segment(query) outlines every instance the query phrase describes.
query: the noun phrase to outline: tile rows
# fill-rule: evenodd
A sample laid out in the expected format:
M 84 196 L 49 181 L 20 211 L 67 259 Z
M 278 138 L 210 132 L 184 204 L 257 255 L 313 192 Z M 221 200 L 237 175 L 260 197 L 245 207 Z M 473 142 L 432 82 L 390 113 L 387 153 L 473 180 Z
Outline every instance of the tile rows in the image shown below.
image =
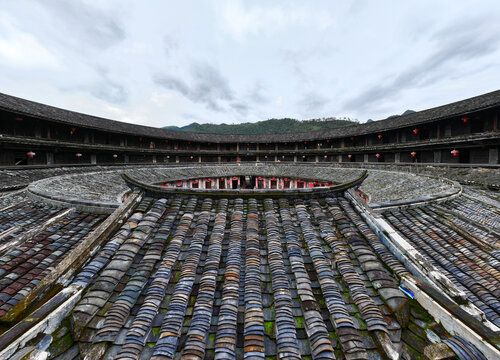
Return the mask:
M 146 241 L 166 209 L 167 200 L 161 199 L 154 202 L 150 209 L 134 229 L 130 237 L 125 240 L 114 254 L 110 261 L 103 269 L 99 276 L 92 284 L 87 292 L 74 309 L 73 320 L 78 326 L 82 328 L 86 326 L 100 309 L 106 304 L 111 294 L 133 262 L 137 254 Z
M 436 226 L 437 222 L 420 210 L 409 210 L 400 212 L 388 212 L 384 214 L 388 221 L 411 243 L 418 248 L 427 259 L 460 288 L 468 294 L 470 300 L 484 312 L 487 318 L 498 326 L 500 322 L 500 308 L 498 286 L 497 270 L 485 261 L 477 257 L 473 260 L 465 255 L 463 249 L 468 249 L 467 254 L 480 254 L 481 250 L 477 246 L 462 238 L 451 230 L 444 232 Z
M 309 214 L 306 207 L 302 201 L 297 200 L 295 206 L 298 221 L 300 222 L 300 226 L 315 268 L 318 275 L 323 295 L 329 311 L 333 319 L 344 352 L 348 358 L 365 359 L 368 357 L 360 336 L 346 307 L 344 299 L 341 294 L 333 273 L 331 265 L 324 253 L 323 244 L 317 235 L 311 223 Z M 341 258 L 347 253 L 335 253 L 335 263 L 339 266 L 345 259 Z M 330 231 L 328 238 L 331 239 L 334 233 Z
M 306 332 L 310 343 L 312 355 L 313 359 L 335 359 L 334 350 L 325 323 L 319 310 L 319 306 L 313 293 L 310 279 L 307 272 L 302 254 L 302 248 L 299 237 L 295 229 L 290 211 L 289 202 L 285 199 L 279 199 L 279 209 L 282 224 L 286 239 L 286 245 L 289 257 L 290 264 L 296 281 L 298 294 L 302 304 Z
M 16 236 L 32 227 L 34 227 L 42 223 L 57 214 L 59 210 L 50 206 L 43 206 L 29 202 L 23 203 L 0 213 L 0 234 L 5 231 L 17 226 L 21 228 L 20 229 L 8 236 L 3 236 L 0 240 L 0 244 L 5 243 L 12 239 Z
M 131 310 L 145 286 L 151 274 L 156 263 L 160 260 L 162 252 L 171 230 L 173 224 L 177 217 L 182 201 L 179 199 L 174 199 L 169 205 L 170 207 L 162 219 L 162 223 L 156 232 L 152 241 L 148 243 L 148 248 L 135 271 L 125 287 L 114 302 L 111 308 L 107 311 L 103 325 L 94 338 L 94 342 L 106 341 L 113 342 L 127 320 Z
M 90 231 L 105 217 L 81 213 L 71 213 L 45 230 L 12 249 L 5 252 L 0 258 L 0 316 L 4 315 L 10 310 L 34 288 L 43 279 L 50 273 L 51 269 L 57 265 L 73 248 L 77 246 Z
M 246 218 L 243 207 L 243 199 L 236 199 L 233 212 L 231 218 L 230 241 L 228 246 L 220 310 L 215 342 L 215 360 L 236 359 L 237 324 L 240 281 L 242 262 L 241 252 L 244 239 L 244 222 Z
M 498 236 L 489 231 L 487 227 L 480 228 L 477 223 L 471 222 L 465 219 L 458 217 L 456 213 L 448 212 L 443 212 L 443 208 L 439 208 L 433 205 L 429 205 L 425 208 L 433 212 L 436 216 L 436 220 L 444 224 L 448 227 L 452 226 L 458 227 L 461 231 L 472 235 L 479 239 L 484 243 L 485 242 L 491 246 L 495 247 L 500 250 L 500 244 Z
M 264 359 L 265 350 L 264 345 L 264 317 L 262 304 L 260 266 L 259 221 L 259 213 L 256 199 L 248 199 L 248 206 L 246 240 L 245 275 L 245 318 L 244 337 L 245 359 Z
M 135 211 L 112 237 L 99 251 L 95 257 L 78 273 L 73 282 L 74 284 L 82 286 L 82 287 L 94 280 L 101 269 L 106 266 L 112 257 L 125 240 L 129 238 L 133 230 L 142 219 L 144 211 L 148 208 L 152 201 L 151 199 L 144 199 L 135 210 Z
M 369 238 L 372 239 L 376 236 L 360 218 L 344 198 L 340 197 L 335 199 L 331 198 L 327 199 L 329 205 L 329 209 L 335 220 L 335 224 L 345 240 L 340 243 L 336 243 L 338 252 L 348 251 L 348 247 L 356 257 L 369 280 L 374 285 L 386 304 L 391 310 L 397 314 L 400 310 L 403 312 L 408 310 L 406 307 L 408 301 L 406 297 L 398 288 L 399 284 L 395 279 L 391 277 L 384 267 L 380 260 L 376 257 L 374 252 L 365 239 L 362 238 L 360 231 L 363 230 L 363 234 L 368 235 L 373 235 Z M 381 331 L 387 331 L 386 325 L 385 321 L 381 318 L 381 313 L 374 316 L 378 318 L 377 325 Z M 399 321 L 404 325 L 404 314 L 399 314 Z M 396 263 L 397 268 L 403 266 L 394 258 L 391 263 Z M 357 221 L 353 224 L 347 216 L 350 216 Z M 383 245 L 377 237 L 379 245 Z
M 154 348 L 153 355 L 153 359 L 173 359 L 177 348 L 179 338 L 181 334 L 181 329 L 189 299 L 195 279 L 196 272 L 200 259 L 201 252 L 207 235 L 209 222 L 211 215 L 212 199 L 204 199 L 202 206 L 201 211 L 197 218 L 193 236 L 186 259 L 183 263 L 179 280 L 176 285 L 175 290 L 168 306 L 167 312 L 168 316 L 165 317 L 161 326 L 160 337 Z
M 126 334 L 125 343 L 117 354 L 116 359 L 137 359 L 144 347 L 154 319 L 157 314 L 165 295 L 170 278 L 172 273 L 172 269 L 178 258 L 181 247 L 192 223 L 197 202 L 196 198 L 191 198 L 183 209 L 184 212 L 178 223 L 174 233 L 163 255 L 160 265 L 146 291 L 144 302 L 140 307 L 129 329 Z
M 500 233 L 500 210 L 492 205 L 486 204 L 480 201 L 473 201 L 463 197 L 459 197 L 459 198 L 443 203 L 442 206 L 452 213 L 461 215 L 472 221 L 489 227 Z
M 279 227 L 278 226 L 279 220 L 275 213 L 273 200 L 267 198 L 264 202 L 265 210 L 265 220 L 267 240 L 269 264 L 272 278 L 272 284 L 276 317 L 276 338 L 278 349 L 278 358 L 283 359 L 301 359 L 298 345 L 296 335 L 295 323 L 292 310 L 292 300 L 289 283 L 283 258 Z
M 339 198 L 339 204 L 344 212 L 364 237 L 370 246 L 385 264 L 400 277 L 401 277 L 410 273 L 405 267 L 388 248 L 384 245 L 380 239 L 370 228 L 357 212 L 353 208 L 348 201 L 343 198 Z M 365 252 L 370 254 L 370 251 Z
M 200 286 L 196 300 L 190 328 L 187 334 L 187 338 L 182 353 L 182 358 L 197 359 L 202 360 L 205 356 L 208 333 L 211 322 L 216 284 L 217 277 L 222 250 L 222 242 L 224 238 L 227 216 L 227 207 L 228 203 L 227 199 L 221 199 L 218 204 L 217 212 L 211 234 L 206 258 L 200 282 Z
M 425 224 L 431 224 L 435 226 L 439 235 L 447 240 L 447 242 L 441 244 L 451 252 L 454 252 L 457 256 L 466 261 L 473 267 L 475 271 L 480 271 L 480 268 L 487 272 L 486 277 L 497 284 L 500 278 L 500 258 L 495 250 L 492 252 L 484 250 L 480 247 L 473 243 L 468 241 L 453 230 L 447 227 L 443 222 L 441 217 L 428 207 L 415 209 L 413 213 L 421 216 Z M 500 291 L 495 293 L 500 297 Z
M 335 260 L 337 268 L 348 287 L 350 295 L 361 312 L 363 319 L 367 325 L 368 330 L 373 331 L 387 331 L 386 323 L 379 309 L 367 292 L 363 281 L 358 273 L 355 269 L 347 249 L 345 248 L 345 244 L 336 244 L 335 255 Z M 352 231 L 351 227 L 341 226 L 345 224 L 338 224 L 337 227 L 344 237 L 350 236 L 349 231 Z M 332 212 L 337 223 L 341 221 L 336 215 L 332 210 Z
M 106 359 L 298 359 L 382 359 L 387 352 L 378 335 L 383 332 L 374 321 L 372 303 L 383 315 L 387 330 L 386 339 L 393 343 L 396 350 L 405 354 L 409 348 L 421 353 L 429 340 L 414 325 L 424 329 L 428 324 L 413 320 L 412 331 L 398 317 L 398 294 L 393 293 L 395 284 L 366 239 L 367 227 L 344 198 L 324 200 L 250 200 L 234 199 L 208 200 L 174 198 L 167 199 L 144 199 L 120 228 L 80 271 L 73 282 L 88 286 L 80 301 L 54 334 L 49 359 L 97 358 Z M 65 327 L 71 330 L 63 345 L 59 335 Z

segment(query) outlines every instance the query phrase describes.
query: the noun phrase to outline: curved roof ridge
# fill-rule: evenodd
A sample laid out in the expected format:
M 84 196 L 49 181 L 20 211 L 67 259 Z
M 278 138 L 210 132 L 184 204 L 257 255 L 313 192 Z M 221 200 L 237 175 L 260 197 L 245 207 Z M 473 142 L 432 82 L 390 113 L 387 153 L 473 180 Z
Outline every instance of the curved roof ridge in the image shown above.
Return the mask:
M 0 92 L 0 109 L 29 116 L 92 129 L 154 138 L 221 143 L 234 142 L 264 142 L 309 141 L 362 135 L 377 132 L 381 132 L 406 126 L 412 126 L 447 117 L 456 116 L 475 111 L 487 109 L 500 104 L 500 89 L 485 94 L 409 114 L 397 116 L 362 124 L 332 129 L 301 133 L 273 134 L 254 134 L 250 135 L 234 134 L 213 134 L 170 130 L 142 125 L 132 124 L 64 109 L 5 94 Z

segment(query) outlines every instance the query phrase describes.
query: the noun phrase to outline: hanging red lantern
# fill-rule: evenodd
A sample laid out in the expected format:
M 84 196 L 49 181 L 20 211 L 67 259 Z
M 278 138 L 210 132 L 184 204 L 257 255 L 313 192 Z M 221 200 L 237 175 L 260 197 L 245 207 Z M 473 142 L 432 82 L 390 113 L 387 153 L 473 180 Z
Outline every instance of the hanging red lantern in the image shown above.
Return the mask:
M 282 158 L 283 159 L 286 157 L 283 155 Z
M 350 137 L 350 140 L 353 141 L 354 141 L 354 137 Z
M 415 152 L 411 152 L 411 155 L 412 157 L 416 157 L 417 153 Z
M 168 144 L 168 140 L 167 139 L 164 140 L 166 144 L 167 142 Z
M 241 158 L 238 158 L 238 162 L 241 162 Z
M 17 121 L 23 121 L 23 118 L 21 117 L 15 117 L 14 120 Z
M 238 180 L 238 177 L 233 177 L 233 180 Z
M 329 143 L 329 139 L 326 139 L 326 142 Z
M 378 153 L 375 155 L 377 159 L 380 157 L 380 154 Z
M 454 157 L 457 156 L 458 156 L 459 152 L 458 150 L 454 149 L 451 151 L 451 153 Z
M 143 138 L 141 137 L 139 137 L 139 141 L 142 142 Z
M 307 141 L 304 141 L 304 144 L 307 144 Z
M 382 134 L 379 134 L 378 137 L 378 139 L 382 139 Z
M 418 134 L 419 130 L 416 128 L 412 130 L 414 131 L 413 132 L 415 135 Z
M 352 157 L 351 153 L 350 155 L 349 153 L 348 158 L 351 159 Z
M 82 157 L 82 154 L 81 153 L 77 153 L 74 155 L 78 158 Z
M 325 154 L 324 159 L 327 159 L 328 156 L 326 155 Z
M 303 155 L 302 158 L 305 158 L 307 156 Z
M 118 158 L 118 155 L 117 154 L 113 154 L 113 158 L 116 159 Z
M 198 182 L 198 180 L 196 179 L 192 181 L 194 182 L 192 183 L 197 184 Z
M 178 181 L 177 184 L 177 186 L 181 186 L 182 185 L 182 181 Z
M 35 158 L 33 157 L 37 154 L 31 151 L 30 151 L 26 153 L 28 154 L 27 155 L 30 159 Z
M 468 122 L 470 118 L 468 117 L 462 117 L 462 119 L 463 123 L 467 123 Z
M 72 128 L 71 129 L 70 133 L 71 135 L 74 134 L 76 132 L 76 128 L 74 127 Z
M 267 157 L 269 156 L 265 155 L 265 159 L 269 158 Z
M 190 156 L 190 159 L 193 159 L 193 156 Z

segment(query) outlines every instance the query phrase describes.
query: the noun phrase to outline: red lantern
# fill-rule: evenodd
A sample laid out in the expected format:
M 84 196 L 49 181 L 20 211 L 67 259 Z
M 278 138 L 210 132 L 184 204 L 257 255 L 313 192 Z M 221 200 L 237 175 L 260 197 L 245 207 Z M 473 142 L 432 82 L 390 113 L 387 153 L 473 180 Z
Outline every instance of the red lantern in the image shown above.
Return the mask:
M 324 159 L 327 159 L 327 155 L 326 156 L 325 154 Z
M 379 134 L 378 137 L 378 139 L 382 139 L 382 134 Z
M 354 141 L 354 137 L 350 137 L 350 140 L 353 141 Z
M 238 180 L 238 177 L 233 177 L 233 180 Z
M 76 132 L 76 128 L 73 127 L 73 129 L 72 127 L 70 133 L 73 134 Z
M 329 139 L 327 139 L 326 142 L 329 143 Z
M 181 186 L 182 185 L 182 181 L 178 181 L 177 184 L 177 186 Z
M 414 131 L 413 132 L 415 135 L 418 134 L 419 130 L 416 128 L 412 130 Z
M 411 155 L 412 157 L 416 157 L 417 153 L 415 152 L 411 152 Z
M 196 179 L 192 181 L 194 182 L 192 183 L 197 184 L 198 182 L 198 180 Z
M 302 158 L 305 158 L 305 155 L 303 155 Z
M 348 157 L 350 160 L 352 157 L 352 155 L 349 154 Z
M 17 121 L 23 121 L 23 118 L 21 117 L 15 117 L 14 120 Z
M 377 153 L 376 155 L 377 159 L 380 157 L 380 154 Z
M 454 157 L 458 156 L 459 152 L 458 150 L 454 149 L 451 151 L 451 153 Z
M 78 158 L 82 157 L 82 154 L 81 153 L 77 153 L 74 155 Z
M 190 159 L 193 159 L 193 156 L 190 156 Z
M 467 123 L 468 122 L 470 118 L 468 117 L 462 117 L 462 119 L 463 123 Z
M 28 154 L 27 155 L 30 159 L 35 158 L 33 157 L 37 154 L 31 151 L 30 151 L 26 153 Z
M 241 158 L 238 158 L 238 162 L 241 162 Z
M 286 157 L 283 155 L 282 158 L 283 159 Z
M 113 154 L 113 158 L 116 159 L 118 158 L 118 155 L 117 154 Z
M 168 141 L 169 140 L 165 139 L 165 143 L 168 143 Z
M 139 141 L 142 142 L 143 138 L 141 137 L 139 137 Z
M 307 144 L 307 141 L 304 141 L 304 144 Z
M 265 155 L 265 159 L 269 158 L 267 157 L 269 156 Z

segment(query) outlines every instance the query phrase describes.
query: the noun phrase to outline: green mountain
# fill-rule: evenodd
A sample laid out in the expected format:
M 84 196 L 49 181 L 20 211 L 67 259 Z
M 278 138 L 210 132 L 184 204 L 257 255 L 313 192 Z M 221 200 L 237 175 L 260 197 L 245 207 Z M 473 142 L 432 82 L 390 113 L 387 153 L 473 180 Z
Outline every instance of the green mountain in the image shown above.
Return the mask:
M 281 119 L 272 119 L 253 123 L 231 124 L 205 124 L 193 123 L 182 127 L 172 126 L 163 127 L 164 129 L 186 131 L 215 134 L 264 134 L 287 133 L 309 132 L 355 125 L 359 123 L 357 120 L 346 118 L 342 119 L 332 118 L 328 118 L 305 120 L 298 120 L 287 118 Z

